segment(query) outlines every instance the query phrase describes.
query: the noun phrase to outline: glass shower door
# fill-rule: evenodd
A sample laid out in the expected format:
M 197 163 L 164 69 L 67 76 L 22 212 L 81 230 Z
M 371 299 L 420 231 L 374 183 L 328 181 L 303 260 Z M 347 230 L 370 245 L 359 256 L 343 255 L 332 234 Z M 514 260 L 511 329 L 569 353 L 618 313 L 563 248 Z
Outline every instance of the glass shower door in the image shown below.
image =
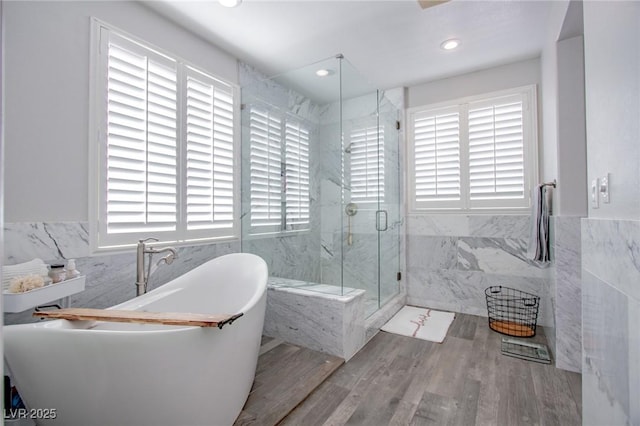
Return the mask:
M 400 252 L 401 229 L 400 202 L 399 138 L 399 110 L 382 92 L 378 92 L 378 141 L 380 145 L 378 161 L 378 168 L 380 184 L 378 202 L 378 211 L 376 215 L 376 227 L 378 235 L 378 309 L 399 293 Z
M 379 212 L 379 159 L 382 153 L 378 137 L 377 92 L 373 90 L 366 94 L 342 101 L 343 172 L 343 193 L 342 214 L 343 222 L 342 245 L 342 280 L 344 290 L 357 289 L 365 290 L 365 309 L 367 316 L 376 311 L 379 305 L 379 239 L 376 227 L 376 218 Z
M 397 122 L 400 111 L 386 98 L 381 96 L 381 92 L 373 90 L 368 95 L 342 100 L 343 169 L 343 251 L 342 280 L 344 289 L 365 289 L 365 312 L 368 317 L 375 312 L 398 292 L 398 283 L 400 235 L 400 214 L 398 154 L 398 135 Z

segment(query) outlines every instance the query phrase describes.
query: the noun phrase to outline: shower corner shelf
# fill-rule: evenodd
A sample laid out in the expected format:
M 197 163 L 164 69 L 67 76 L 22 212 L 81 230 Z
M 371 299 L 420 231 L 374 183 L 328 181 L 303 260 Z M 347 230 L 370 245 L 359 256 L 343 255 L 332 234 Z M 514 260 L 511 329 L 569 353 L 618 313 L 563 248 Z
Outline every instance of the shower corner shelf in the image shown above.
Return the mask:
M 5 313 L 15 313 L 22 312 L 29 309 L 58 300 L 67 298 L 72 295 L 83 291 L 85 287 L 86 276 L 79 276 L 79 277 L 63 281 L 63 282 L 52 284 L 22 293 L 13 293 L 3 292 L 3 307 Z

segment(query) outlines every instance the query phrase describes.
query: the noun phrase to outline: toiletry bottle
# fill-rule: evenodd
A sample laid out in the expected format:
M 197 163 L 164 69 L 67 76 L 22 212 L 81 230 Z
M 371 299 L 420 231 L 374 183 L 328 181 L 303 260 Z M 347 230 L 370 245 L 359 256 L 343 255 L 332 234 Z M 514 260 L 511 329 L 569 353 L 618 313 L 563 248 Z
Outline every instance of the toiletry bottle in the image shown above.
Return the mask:
M 63 264 L 53 264 L 50 266 L 50 270 L 48 274 L 51 279 L 53 284 L 61 282 L 65 280 L 66 278 L 66 272 L 65 268 Z
M 77 277 L 81 274 L 80 273 L 76 268 L 75 259 L 69 259 L 67 265 L 66 279 L 72 279 Z

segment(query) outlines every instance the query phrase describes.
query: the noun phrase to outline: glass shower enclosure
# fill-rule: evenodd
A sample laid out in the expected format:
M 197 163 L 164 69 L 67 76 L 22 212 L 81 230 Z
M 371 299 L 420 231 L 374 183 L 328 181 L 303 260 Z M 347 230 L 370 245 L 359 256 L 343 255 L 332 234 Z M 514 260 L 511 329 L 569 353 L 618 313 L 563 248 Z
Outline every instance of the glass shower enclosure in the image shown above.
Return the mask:
M 257 254 L 268 262 L 271 285 L 301 287 L 307 290 L 342 295 L 348 294 L 355 289 L 365 290 L 367 316 L 373 314 L 399 291 L 400 239 L 399 109 L 382 92 L 371 87 L 342 54 L 268 79 L 247 66 L 241 66 L 242 115 L 242 251 Z

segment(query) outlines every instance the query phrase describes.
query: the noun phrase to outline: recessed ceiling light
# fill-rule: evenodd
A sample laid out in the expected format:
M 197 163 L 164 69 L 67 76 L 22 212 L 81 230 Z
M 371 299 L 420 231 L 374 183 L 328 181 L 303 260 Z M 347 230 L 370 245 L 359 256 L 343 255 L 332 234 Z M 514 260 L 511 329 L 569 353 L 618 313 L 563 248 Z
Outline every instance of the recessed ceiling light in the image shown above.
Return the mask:
M 460 41 L 456 39 L 451 39 L 444 41 L 440 46 L 442 49 L 447 50 L 451 50 L 455 49 L 460 45 Z
M 320 69 L 316 71 L 316 75 L 319 77 L 325 77 L 334 74 L 334 71 L 329 69 Z
M 225 7 L 229 7 L 230 8 L 238 6 L 242 1 L 243 0 L 218 0 L 221 5 Z

